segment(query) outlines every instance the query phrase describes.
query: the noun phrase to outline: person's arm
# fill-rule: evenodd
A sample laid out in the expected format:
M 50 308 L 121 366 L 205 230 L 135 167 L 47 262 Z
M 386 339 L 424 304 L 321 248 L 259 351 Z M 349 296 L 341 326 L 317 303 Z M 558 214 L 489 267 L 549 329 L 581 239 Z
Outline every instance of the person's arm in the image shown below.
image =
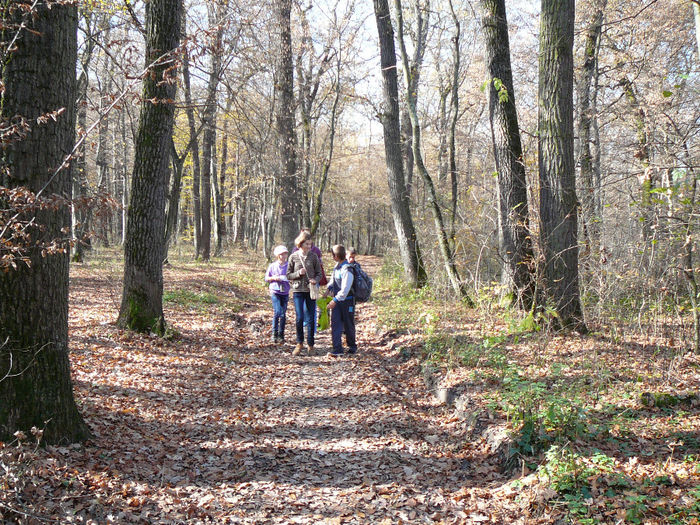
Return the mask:
M 313 262 L 313 269 L 314 273 L 313 277 L 309 276 L 310 280 L 312 279 L 317 283 L 319 282 L 322 276 L 321 269 L 321 262 L 319 257 L 317 256 L 315 260 Z
M 296 265 L 295 260 L 292 254 L 289 261 L 286 275 L 288 280 L 296 280 L 302 277 L 299 271 L 295 271 Z
M 346 264 L 341 269 L 341 283 L 340 290 L 336 294 L 333 300 L 336 302 L 342 301 L 346 299 L 351 289 L 354 280 L 354 276 Z
M 273 266 L 274 265 L 270 264 L 267 269 L 265 277 L 265 281 L 269 283 L 277 279 L 275 278 L 273 278 L 271 271 Z

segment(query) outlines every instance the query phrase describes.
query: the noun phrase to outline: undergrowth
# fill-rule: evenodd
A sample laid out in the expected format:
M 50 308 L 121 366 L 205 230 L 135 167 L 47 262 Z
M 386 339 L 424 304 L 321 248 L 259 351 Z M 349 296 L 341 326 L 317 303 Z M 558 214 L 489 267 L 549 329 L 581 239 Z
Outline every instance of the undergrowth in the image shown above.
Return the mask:
M 509 309 L 497 285 L 484 287 L 473 295 L 478 307 L 471 311 L 457 301 L 441 298 L 429 287 L 413 290 L 401 280 L 401 269 L 395 265 L 385 266 L 376 282 L 379 322 L 387 328 L 420 335 L 422 342 L 418 359 L 448 374 L 458 371 L 480 389 L 480 403 L 492 413 L 501 414 L 511 432 L 510 454 L 528 470 L 535 472 L 539 482 L 557 493 L 552 503 L 565 511 L 567 522 L 584 524 L 607 523 L 700 523 L 700 469 L 697 465 L 700 445 L 689 431 L 681 430 L 688 418 L 697 430 L 698 408 L 687 411 L 682 407 L 649 409 L 636 407 L 641 390 L 658 388 L 677 372 L 680 350 L 661 346 L 658 340 L 644 353 L 644 346 L 629 342 L 631 329 L 637 329 L 651 317 L 682 308 L 660 300 L 639 311 L 640 299 L 620 297 L 585 297 L 595 302 L 599 312 L 616 312 L 611 316 L 590 322 L 594 329 L 588 338 L 559 334 L 540 329 L 554 313 L 547 310 L 539 317 Z M 638 434 L 659 437 L 639 439 Z M 688 488 L 690 479 L 699 483 Z

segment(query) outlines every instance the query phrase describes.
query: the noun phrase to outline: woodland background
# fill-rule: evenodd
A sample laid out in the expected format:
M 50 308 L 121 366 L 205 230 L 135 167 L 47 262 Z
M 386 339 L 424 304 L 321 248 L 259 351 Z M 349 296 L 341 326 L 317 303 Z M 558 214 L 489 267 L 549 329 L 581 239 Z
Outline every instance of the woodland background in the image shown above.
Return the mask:
M 576 181 L 580 203 L 590 207 L 580 225 L 582 295 L 591 318 L 627 310 L 645 315 L 662 308 L 687 309 L 688 288 L 681 271 L 687 243 L 694 243 L 696 145 L 698 125 L 697 57 L 692 6 L 687 2 L 579 2 L 576 8 L 576 80 L 582 78 L 587 33 L 602 5 L 603 17 L 592 87 L 594 179 Z M 177 90 L 173 172 L 182 176 L 171 180 L 171 205 L 179 195 L 178 217 L 172 217 L 171 245 L 196 244 L 196 253 L 204 259 L 210 258 L 209 231 L 216 254 L 232 244 L 268 252 L 279 237 L 280 186 L 274 117 L 276 28 L 269 5 L 221 4 L 186 6 L 183 38 L 189 83 Z M 381 129 L 376 119 L 379 108 L 376 34 L 369 4 L 343 3 L 293 5 L 292 16 L 300 226 L 313 224 L 318 244 L 325 250 L 336 241 L 357 246 L 362 253 L 392 254 L 395 236 L 384 177 Z M 497 199 L 480 19 L 472 4 L 453 5 L 460 18 L 459 104 L 455 131 L 457 173 L 454 190 L 447 164 L 448 127 L 455 109 L 449 104 L 454 54 L 450 47 L 454 26 L 447 3 L 433 2 L 430 7 L 419 101 L 425 161 L 435 179 L 444 216 L 451 218 L 455 256 L 473 290 L 481 290 L 499 280 Z M 94 233 L 91 243 L 110 245 L 123 241 L 140 92 L 143 47 L 136 10 L 100 3 L 82 7 L 80 18 L 80 130 L 91 130 L 86 142 L 81 191 L 102 196 L 107 206 L 94 210 L 83 226 Z M 516 102 L 523 144 L 533 238 L 537 227 L 537 53 L 538 5 L 523 3 L 508 12 Z M 431 279 L 438 289 L 446 286 L 432 229 L 424 182 L 408 170 L 406 179 L 419 236 L 424 241 Z M 214 120 L 214 131 L 204 137 L 204 117 Z M 408 34 L 414 31 L 410 14 L 405 17 Z M 679 335 L 690 342 L 694 337 L 686 328 Z

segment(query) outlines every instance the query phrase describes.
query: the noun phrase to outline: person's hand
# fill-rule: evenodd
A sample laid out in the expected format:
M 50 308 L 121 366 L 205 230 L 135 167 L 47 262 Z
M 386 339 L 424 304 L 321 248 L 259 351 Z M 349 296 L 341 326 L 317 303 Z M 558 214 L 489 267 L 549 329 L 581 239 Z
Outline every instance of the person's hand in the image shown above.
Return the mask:
M 332 310 L 334 307 L 335 309 L 336 301 L 330 301 L 327 306 L 328 311 L 329 310 Z
M 309 279 L 309 283 L 315 285 L 317 281 L 314 279 Z
M 299 270 L 299 274 L 302 275 L 302 276 L 306 274 L 306 270 L 307 269 L 303 268 Z

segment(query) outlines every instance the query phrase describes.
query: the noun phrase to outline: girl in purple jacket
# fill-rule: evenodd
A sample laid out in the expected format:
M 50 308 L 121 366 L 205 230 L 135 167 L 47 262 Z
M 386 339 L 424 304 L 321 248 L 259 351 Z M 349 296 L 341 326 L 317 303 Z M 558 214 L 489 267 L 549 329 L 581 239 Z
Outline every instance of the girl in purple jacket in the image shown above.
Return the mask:
M 273 308 L 272 338 L 275 344 L 284 344 L 284 333 L 286 321 L 286 314 L 289 296 L 290 286 L 289 282 L 286 276 L 288 264 L 288 249 L 283 245 L 279 245 L 272 251 L 277 260 L 270 264 L 266 272 L 265 281 L 269 283 L 269 287 Z

